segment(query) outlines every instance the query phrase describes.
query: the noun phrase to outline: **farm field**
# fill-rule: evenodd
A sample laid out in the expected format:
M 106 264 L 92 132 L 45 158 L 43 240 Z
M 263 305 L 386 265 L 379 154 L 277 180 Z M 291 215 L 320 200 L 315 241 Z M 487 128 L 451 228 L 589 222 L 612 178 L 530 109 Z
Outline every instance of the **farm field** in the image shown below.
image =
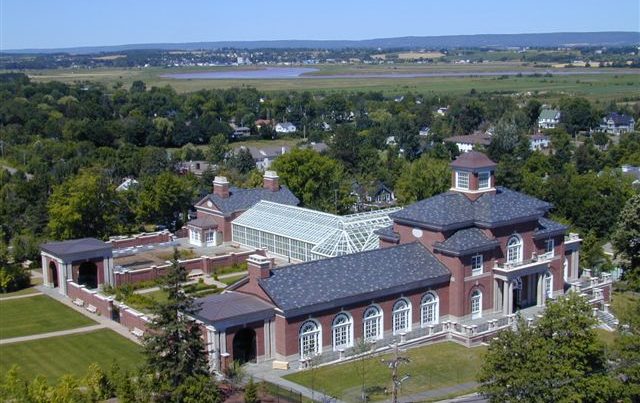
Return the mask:
M 408 350 L 404 355 L 410 359 L 410 363 L 401 366 L 399 371 L 400 375 L 409 374 L 410 378 L 402 384 L 402 392 L 400 396 L 405 396 L 429 390 L 441 388 L 474 381 L 476 374 L 480 367 L 486 347 L 469 348 L 450 342 L 445 342 Z M 361 385 L 361 379 L 358 373 L 359 361 L 349 363 L 322 367 L 285 376 L 289 380 L 310 387 L 313 382 L 316 391 L 334 396 L 344 401 L 359 401 Z M 381 358 L 388 359 L 392 356 L 389 354 L 367 359 L 365 363 L 366 370 L 365 381 L 366 387 L 370 390 L 369 395 L 372 400 L 380 400 L 389 398 L 381 392 L 386 388 L 391 389 L 390 385 L 391 373 L 388 367 L 380 362 Z
M 70 329 L 97 324 L 94 321 L 66 306 L 44 295 L 37 295 L 32 297 L 2 301 L 0 299 L 0 339 L 4 339 Z
M 148 87 L 169 85 L 179 92 L 191 92 L 203 89 L 217 89 L 239 87 L 252 87 L 266 91 L 293 90 L 327 91 L 381 91 L 390 95 L 408 92 L 455 94 L 467 93 L 473 89 L 479 92 L 508 93 L 531 93 L 539 97 L 552 99 L 567 95 L 580 95 L 595 100 L 606 100 L 627 97 L 637 99 L 640 92 L 640 73 L 629 69 L 590 69 L 599 74 L 580 74 L 581 69 L 570 75 L 544 77 L 545 69 L 509 62 L 464 65 L 444 64 L 438 63 L 430 65 L 415 64 L 395 65 L 330 65 L 314 66 L 318 71 L 309 73 L 306 78 L 286 79 L 260 79 L 244 80 L 222 79 L 218 80 L 192 79 L 181 80 L 160 77 L 165 74 L 238 69 L 257 69 L 253 66 L 243 67 L 117 69 L 73 70 L 40 70 L 27 72 L 34 81 L 61 81 L 67 83 L 89 81 L 97 82 L 111 87 L 119 82 L 127 88 L 134 80 L 143 80 Z M 357 77 L 362 74 L 445 73 L 470 73 L 467 77 L 415 77 L 409 78 Z M 502 77 L 473 76 L 473 72 L 527 72 L 540 70 L 540 76 L 518 76 Z M 333 75 L 349 75 L 349 77 L 331 77 Z M 318 75 L 327 77 L 307 78 Z
M 49 338 L 0 346 L 0 374 L 4 373 L 14 365 L 18 366 L 22 375 L 27 379 L 31 379 L 38 375 L 46 377 L 49 382 L 53 382 L 66 373 L 81 377 L 85 376 L 88 367 L 91 363 L 96 363 L 107 372 L 113 363 L 117 362 L 120 367 L 133 369 L 142 362 L 141 347 L 108 329 L 103 329 L 94 332 Z

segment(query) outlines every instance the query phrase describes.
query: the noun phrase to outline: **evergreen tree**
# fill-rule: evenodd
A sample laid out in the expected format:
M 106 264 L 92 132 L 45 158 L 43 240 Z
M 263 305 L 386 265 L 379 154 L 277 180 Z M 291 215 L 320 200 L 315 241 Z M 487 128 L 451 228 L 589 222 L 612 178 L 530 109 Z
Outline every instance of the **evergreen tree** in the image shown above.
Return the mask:
M 153 375 L 151 387 L 158 401 L 184 401 L 186 391 L 192 389 L 179 386 L 197 383 L 202 387 L 215 390 L 215 386 L 202 381 L 201 377 L 206 377 L 210 382 L 214 382 L 209 377 L 207 357 L 202 338 L 200 329 L 190 317 L 200 310 L 194 303 L 193 298 L 187 295 L 182 288 L 182 283 L 186 281 L 186 270 L 178 264 L 178 252 L 175 248 L 172 264 L 167 273 L 163 278 L 162 289 L 168 293 L 167 301 L 158 303 L 153 309 L 154 318 L 150 325 L 150 330 L 144 341 L 144 346 L 147 372 Z M 194 377 L 200 379 L 200 382 L 194 382 Z

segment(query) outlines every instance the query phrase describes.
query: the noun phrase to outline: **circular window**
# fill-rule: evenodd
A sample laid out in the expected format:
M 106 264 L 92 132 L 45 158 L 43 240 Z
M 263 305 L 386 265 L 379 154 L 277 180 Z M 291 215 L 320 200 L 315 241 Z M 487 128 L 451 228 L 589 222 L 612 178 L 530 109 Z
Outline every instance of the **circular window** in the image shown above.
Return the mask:
M 412 235 L 416 238 L 418 238 L 422 237 L 423 233 L 423 231 L 421 229 L 417 228 L 413 228 L 412 231 Z
M 209 200 L 207 203 L 208 208 L 209 207 L 212 207 L 213 205 L 212 201 Z

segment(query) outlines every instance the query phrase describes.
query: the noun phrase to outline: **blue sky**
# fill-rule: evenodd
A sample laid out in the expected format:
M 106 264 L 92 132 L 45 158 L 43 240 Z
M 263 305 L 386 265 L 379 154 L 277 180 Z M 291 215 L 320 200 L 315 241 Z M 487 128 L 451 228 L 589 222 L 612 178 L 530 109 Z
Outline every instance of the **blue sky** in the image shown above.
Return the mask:
M 386 37 L 494 33 L 506 33 L 612 31 L 640 31 L 640 2 L 636 0 L 396 0 L 381 1 L 377 0 L 315 0 L 234 0 L 182 0 L 0 0 L 0 49 L 47 48 L 145 43 L 233 40 L 302 39 L 362 39 Z

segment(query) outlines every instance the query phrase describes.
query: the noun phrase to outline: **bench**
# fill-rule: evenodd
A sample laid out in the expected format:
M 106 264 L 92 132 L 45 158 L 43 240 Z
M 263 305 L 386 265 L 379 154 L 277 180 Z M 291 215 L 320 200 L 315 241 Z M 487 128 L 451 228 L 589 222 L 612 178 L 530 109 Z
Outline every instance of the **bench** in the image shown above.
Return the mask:
M 131 331 L 131 333 L 135 336 L 139 338 L 143 337 L 144 333 L 144 331 L 136 327 L 134 327 Z
M 289 363 L 285 361 L 279 361 L 275 360 L 272 364 L 272 369 L 283 370 L 288 370 L 289 368 Z
M 84 306 L 84 301 L 79 298 L 75 298 L 72 302 L 73 304 L 78 306 L 80 307 Z
M 90 313 L 95 313 L 97 312 L 97 308 L 94 306 L 90 304 L 86 306 L 87 311 L 92 312 Z

